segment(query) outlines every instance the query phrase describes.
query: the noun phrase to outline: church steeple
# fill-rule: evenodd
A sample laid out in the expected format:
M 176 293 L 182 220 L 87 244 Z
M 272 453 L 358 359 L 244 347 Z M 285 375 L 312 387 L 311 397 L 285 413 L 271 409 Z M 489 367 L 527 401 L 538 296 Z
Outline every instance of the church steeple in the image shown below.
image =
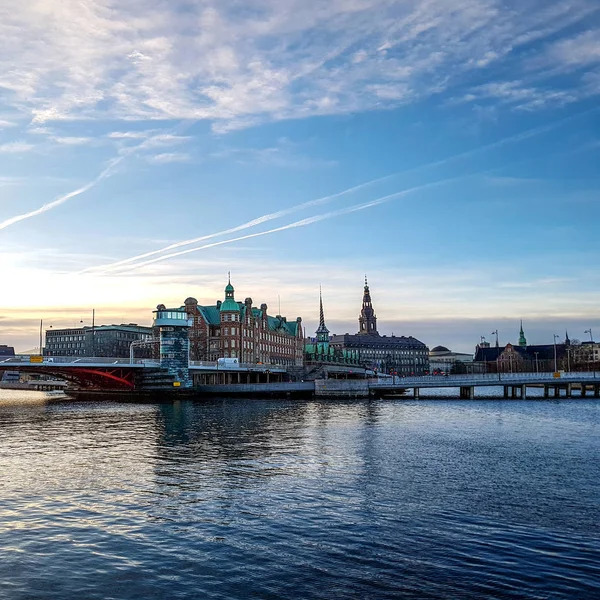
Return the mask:
M 319 326 L 316 331 L 317 337 L 317 341 L 320 343 L 329 343 L 329 331 L 326 326 L 325 323 L 324 313 L 321 288 L 320 289 L 320 317 Z
M 521 347 L 526 347 L 527 345 L 527 341 L 524 334 L 522 319 L 520 323 L 520 328 L 518 345 Z
M 379 336 L 376 324 L 377 319 L 373 309 L 367 277 L 365 274 L 365 281 L 363 299 L 361 312 L 359 318 L 359 335 L 372 335 Z

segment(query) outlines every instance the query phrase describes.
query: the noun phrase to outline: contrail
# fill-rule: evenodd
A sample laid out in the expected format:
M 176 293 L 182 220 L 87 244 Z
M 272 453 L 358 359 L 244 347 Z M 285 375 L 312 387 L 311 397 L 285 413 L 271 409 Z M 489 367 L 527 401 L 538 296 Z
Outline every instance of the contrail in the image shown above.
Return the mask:
M 215 242 L 165 255 L 146 261 L 132 265 L 122 271 L 129 271 L 158 262 L 190 253 L 218 246 L 271 234 L 278 232 L 309 225 L 321 221 L 366 209 L 382 204 L 391 200 L 425 189 L 442 185 L 457 180 L 464 179 L 471 176 L 467 175 L 448 178 L 438 181 L 410 188 L 384 196 L 368 202 L 359 204 L 306 218 L 283 226 L 264 231 Z
M 335 199 L 358 190 L 401 175 L 406 175 L 440 166 L 500 147 L 507 144 L 516 142 L 542 134 L 576 118 L 598 110 L 596 107 L 575 115 L 571 115 L 553 123 L 537 127 L 464 152 L 403 171 L 371 180 L 334 194 L 299 204 L 292 207 L 261 216 L 232 228 L 177 242 L 156 250 L 151 251 L 108 264 L 87 268 L 79 273 L 118 270 L 124 265 L 184 246 L 238 232 L 310 207 L 327 203 Z M 248 239 L 244 236 L 239 239 Z M 142 265 L 147 263 L 142 261 Z
M 329 202 L 337 198 L 394 177 L 393 174 L 371 180 L 352 187 L 337 193 L 302 203 L 286 209 L 266 214 L 232 228 L 216 232 L 195 238 L 179 241 L 164 247 L 112 263 L 88 268 L 80 272 L 102 271 L 117 270 L 123 265 L 152 256 L 159 254 L 163 252 L 217 237 L 232 234 L 299 211 L 307 208 L 324 204 Z
M 12 217 L 0 222 L 0 230 L 21 221 L 38 215 L 48 211 L 66 202 L 70 199 L 88 191 L 104 179 L 110 176 L 117 164 L 123 160 L 125 156 L 120 156 L 110 160 L 107 167 L 95 178 L 91 181 L 79 188 L 61 196 L 50 202 L 43 205 L 35 210 Z
M 79 188 L 61 196 L 52 201 L 45 204 L 35 210 L 12 217 L 0 222 L 0 230 L 19 222 L 37 216 L 59 206 L 72 198 L 80 195 L 88 191 L 97 185 L 101 181 L 112 175 L 115 167 L 127 157 L 132 155 L 139 151 L 151 146 L 153 141 L 170 134 L 172 135 L 180 130 L 185 129 L 183 126 L 179 126 L 164 134 L 157 134 L 146 139 L 137 145 L 127 148 L 121 149 L 116 157 L 110 160 L 107 166 L 96 178 Z

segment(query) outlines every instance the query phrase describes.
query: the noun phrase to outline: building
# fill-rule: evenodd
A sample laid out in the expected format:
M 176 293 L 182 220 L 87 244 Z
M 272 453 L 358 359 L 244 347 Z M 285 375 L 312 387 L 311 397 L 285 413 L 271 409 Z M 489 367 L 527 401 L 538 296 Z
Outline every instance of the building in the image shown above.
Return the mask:
M 352 349 L 340 347 L 335 347 L 330 344 L 330 333 L 327 327 L 326 328 L 321 290 L 320 292 L 319 302 L 320 316 L 319 325 L 316 331 L 316 338 L 305 341 L 305 360 L 309 363 L 333 363 L 347 365 L 360 365 L 360 354 L 358 349 Z
M 365 276 L 365 282 L 361 312 L 358 319 L 359 329 L 358 334 L 333 335 L 330 340 L 330 345 L 334 350 L 359 351 L 360 363 L 369 368 L 374 369 L 380 372 L 393 373 L 400 375 L 419 375 L 429 372 L 429 349 L 424 343 L 411 336 L 381 336 L 377 329 L 377 318 L 372 303 L 367 279 Z
M 4 357 L 6 358 L 10 357 L 14 357 L 15 355 L 14 347 L 12 347 L 5 345 L 0 345 L 0 357 Z
M 234 288 L 229 279 L 225 292 L 224 301 L 217 301 L 215 305 L 199 305 L 195 298 L 186 298 L 183 308 L 192 322 L 189 332 L 191 360 L 214 361 L 220 358 L 238 358 L 240 362 L 299 366 L 303 365 L 304 342 L 301 317 L 291 321 L 281 315 L 271 316 L 267 313 L 267 304 L 261 304 L 259 308 L 254 307 L 252 298 L 248 297 L 242 302 L 236 301 Z
M 509 343 L 504 346 L 491 347 L 489 343 L 484 342 L 477 345 L 473 364 L 477 372 L 497 372 L 504 373 L 527 372 L 552 372 L 556 370 L 571 370 L 572 351 L 573 347 L 567 333 L 563 343 L 536 345 L 528 345 L 526 339 L 521 321 L 518 345 Z
M 131 342 L 149 342 L 148 355 L 152 354 L 151 343 L 153 336 L 152 328 L 131 323 L 118 325 L 103 325 L 91 327 L 87 326 L 78 328 L 48 329 L 46 333 L 44 352 L 44 356 L 85 356 L 125 358 L 130 356 Z
M 573 370 L 582 371 L 592 371 L 600 370 L 600 343 L 592 341 L 585 341 L 577 345 L 574 342 L 570 349 L 571 352 L 569 357 L 571 366 Z
M 435 346 L 429 353 L 429 368 L 432 373 L 448 373 L 460 371 L 461 372 L 466 372 L 470 370 L 469 366 L 473 361 L 474 358 L 472 354 L 453 352 L 444 346 Z

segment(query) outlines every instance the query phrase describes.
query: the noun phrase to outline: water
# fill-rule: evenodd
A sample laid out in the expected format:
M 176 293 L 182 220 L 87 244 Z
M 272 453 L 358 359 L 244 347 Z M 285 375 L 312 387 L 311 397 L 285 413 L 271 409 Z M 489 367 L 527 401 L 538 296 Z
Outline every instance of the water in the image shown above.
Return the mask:
M 525 401 L 457 400 L 340 401 L 220 400 L 166 404 L 88 403 L 50 398 L 41 393 L 0 391 L 0 599 L 242 598 L 273 599 L 502 598 L 600 598 L 600 402 L 596 400 Z

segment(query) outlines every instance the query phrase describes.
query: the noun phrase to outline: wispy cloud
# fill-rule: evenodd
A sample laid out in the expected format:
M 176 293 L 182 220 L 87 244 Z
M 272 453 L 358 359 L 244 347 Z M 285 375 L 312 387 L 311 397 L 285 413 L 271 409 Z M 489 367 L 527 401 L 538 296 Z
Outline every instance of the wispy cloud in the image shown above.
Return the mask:
M 68 136 L 60 137 L 62 136 L 57 136 L 52 138 L 56 143 L 64 145 L 72 146 L 76 146 L 88 144 L 94 141 L 93 138 L 80 136 Z
M 33 150 L 35 146 L 29 143 L 21 141 L 17 141 L 13 142 L 7 142 L 0 145 L 0 153 L 9 154 L 21 154 Z
M 566 4 L 538 0 L 504 6 L 496 0 L 466 0 L 458 4 L 440 0 L 408 0 L 400 3 L 387 0 L 291 0 L 287 2 L 249 0 L 240 12 L 237 2 L 209 0 L 195 5 L 179 0 L 163 3 L 139 0 L 132 5 L 114 1 L 84 3 L 47 0 L 42 3 L 14 3 L 0 7 L 0 38 L 9 52 L 0 53 L 0 86 L 11 109 L 27 115 L 37 124 L 75 119 L 178 120 L 212 120 L 217 131 L 227 131 L 265 121 L 389 108 L 438 94 L 502 63 L 512 66 L 523 47 L 532 55 L 531 41 L 559 40 L 549 52 L 565 65 L 591 65 L 598 53 L 593 33 L 582 30 L 597 8 L 596 0 L 572 0 Z M 533 89 L 527 72 L 521 70 L 514 80 L 523 80 L 523 89 Z M 568 38 L 561 34 L 570 27 L 580 31 Z
M 175 163 L 188 162 L 191 160 L 191 156 L 186 153 L 162 153 L 160 154 L 152 155 L 147 158 L 148 162 L 155 164 L 162 164 Z

